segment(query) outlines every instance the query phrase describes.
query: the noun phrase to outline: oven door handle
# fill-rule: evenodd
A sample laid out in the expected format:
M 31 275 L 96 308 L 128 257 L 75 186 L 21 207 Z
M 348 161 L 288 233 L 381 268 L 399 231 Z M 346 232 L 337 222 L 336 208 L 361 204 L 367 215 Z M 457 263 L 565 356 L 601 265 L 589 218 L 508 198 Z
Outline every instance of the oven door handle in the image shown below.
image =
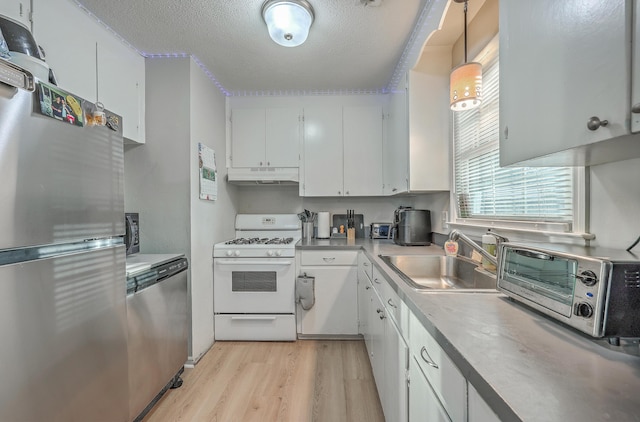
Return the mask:
M 292 265 L 294 261 L 293 260 L 271 261 L 261 261 L 257 260 L 253 261 L 241 260 L 233 261 L 225 260 L 221 260 L 217 259 L 219 260 L 214 260 L 215 263 L 225 265 L 259 265 L 284 266 L 282 265 L 288 266 Z
M 535 259 L 548 260 L 554 261 L 554 257 L 550 255 L 540 252 L 536 252 L 528 250 L 522 249 L 514 249 L 514 252 L 519 255 Z
M 276 320 L 276 316 L 233 316 L 232 315 L 231 320 Z

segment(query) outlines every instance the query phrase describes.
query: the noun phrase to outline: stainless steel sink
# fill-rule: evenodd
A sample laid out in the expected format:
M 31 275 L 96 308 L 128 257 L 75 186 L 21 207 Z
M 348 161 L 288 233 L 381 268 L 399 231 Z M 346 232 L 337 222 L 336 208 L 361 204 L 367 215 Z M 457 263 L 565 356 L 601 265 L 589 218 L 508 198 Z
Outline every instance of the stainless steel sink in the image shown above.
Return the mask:
M 427 255 L 379 255 L 381 259 L 403 279 L 408 285 L 417 290 L 424 291 L 469 292 L 496 292 L 496 279 L 495 275 L 486 271 L 477 263 L 469 259 L 462 257 Z

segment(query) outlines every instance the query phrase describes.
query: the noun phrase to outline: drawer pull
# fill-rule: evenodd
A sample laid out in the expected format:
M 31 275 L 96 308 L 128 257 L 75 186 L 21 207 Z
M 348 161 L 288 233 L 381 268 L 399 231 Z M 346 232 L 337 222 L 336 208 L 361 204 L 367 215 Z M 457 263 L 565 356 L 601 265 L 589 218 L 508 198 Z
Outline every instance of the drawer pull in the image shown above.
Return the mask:
M 379 314 L 383 312 L 383 310 L 382 309 L 378 309 L 375 311 Z
M 374 278 L 374 282 L 378 284 L 381 284 L 378 278 Z
M 398 307 L 393 303 L 391 298 L 389 299 L 388 299 L 387 303 L 392 307 L 397 309 Z
M 421 349 L 420 354 L 422 358 L 427 364 L 436 369 L 438 369 L 439 368 L 437 364 L 431 359 L 425 347 L 423 346 Z M 425 356 L 426 354 L 426 358 Z
M 365 285 L 365 289 L 368 290 L 371 288 L 368 284 L 366 287 Z
M 326 257 L 322 259 L 326 262 L 333 262 L 335 259 L 335 257 L 330 257 L 328 258 Z

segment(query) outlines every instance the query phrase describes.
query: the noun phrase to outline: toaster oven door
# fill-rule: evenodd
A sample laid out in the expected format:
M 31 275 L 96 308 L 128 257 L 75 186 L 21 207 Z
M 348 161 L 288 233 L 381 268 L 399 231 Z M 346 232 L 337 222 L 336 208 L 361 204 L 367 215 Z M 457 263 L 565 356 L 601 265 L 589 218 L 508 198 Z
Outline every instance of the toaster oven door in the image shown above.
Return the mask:
M 577 260 L 566 257 L 551 255 L 535 250 L 518 247 L 505 247 L 502 253 L 501 268 L 499 274 L 498 287 L 528 299 L 567 317 L 571 317 L 578 264 Z

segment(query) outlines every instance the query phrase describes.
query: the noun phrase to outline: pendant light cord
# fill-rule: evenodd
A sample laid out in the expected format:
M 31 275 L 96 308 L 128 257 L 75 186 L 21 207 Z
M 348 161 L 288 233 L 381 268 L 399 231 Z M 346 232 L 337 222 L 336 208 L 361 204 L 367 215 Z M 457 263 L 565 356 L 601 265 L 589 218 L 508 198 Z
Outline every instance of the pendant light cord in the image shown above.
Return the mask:
M 464 5 L 464 60 L 466 64 L 467 62 L 467 12 L 468 2 L 469 1 L 465 0 Z

